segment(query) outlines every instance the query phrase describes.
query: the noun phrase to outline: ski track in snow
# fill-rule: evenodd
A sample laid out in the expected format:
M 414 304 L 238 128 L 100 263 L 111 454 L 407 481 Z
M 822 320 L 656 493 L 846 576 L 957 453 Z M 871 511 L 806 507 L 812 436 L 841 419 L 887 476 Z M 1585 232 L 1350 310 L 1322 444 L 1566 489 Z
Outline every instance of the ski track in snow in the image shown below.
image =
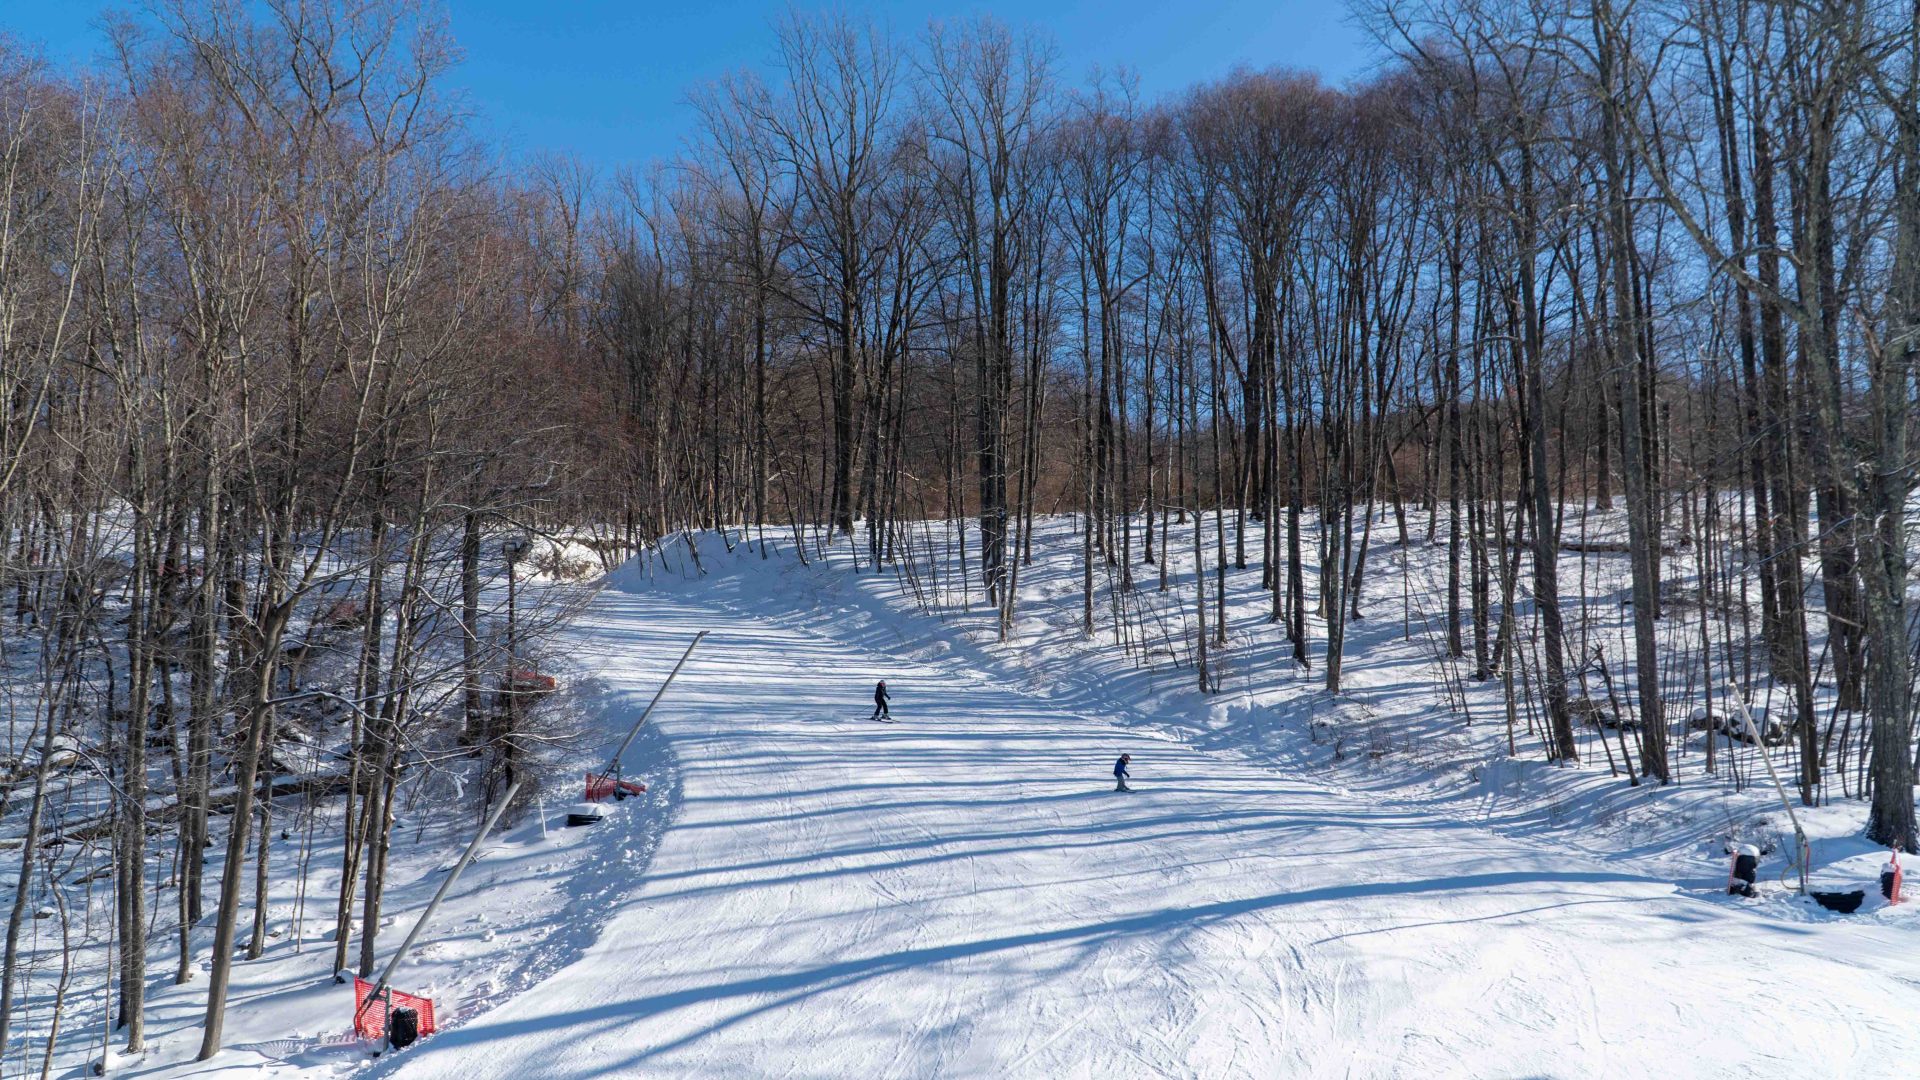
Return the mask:
M 681 788 L 673 822 L 633 888 L 577 958 L 522 994 L 369 1070 L 410 1080 L 486 1077 L 1672 1076 L 1884 1073 L 1914 1059 L 1920 977 L 1909 934 L 1885 926 L 1781 923 L 1691 894 L 1622 860 L 1597 860 L 1109 723 L 985 681 L 960 665 L 893 658 L 740 605 L 651 589 L 630 579 L 603 592 L 592 613 L 602 678 L 621 690 L 654 685 L 697 629 L 710 629 L 655 718 L 679 760 Z M 899 723 L 885 727 L 848 712 L 884 676 L 895 690 Z M 1113 793 L 1108 769 L 1119 752 L 1133 753 L 1136 794 Z

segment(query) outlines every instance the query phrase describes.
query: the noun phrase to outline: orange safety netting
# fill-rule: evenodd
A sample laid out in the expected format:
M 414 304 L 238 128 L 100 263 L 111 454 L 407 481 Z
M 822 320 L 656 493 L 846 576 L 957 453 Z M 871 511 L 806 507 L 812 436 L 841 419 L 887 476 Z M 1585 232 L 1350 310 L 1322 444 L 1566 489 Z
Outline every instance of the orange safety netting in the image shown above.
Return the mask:
M 592 773 L 585 773 L 585 801 L 596 802 L 620 794 L 640 795 L 648 791 L 645 784 L 624 781 L 612 776 Z
M 360 1037 L 383 1038 L 386 1033 L 389 1008 L 413 1008 L 418 1015 L 420 1035 L 435 1033 L 434 1007 L 431 999 L 387 988 L 377 998 L 368 1001 L 376 986 L 356 977 L 355 982 L 355 1009 L 354 1030 Z

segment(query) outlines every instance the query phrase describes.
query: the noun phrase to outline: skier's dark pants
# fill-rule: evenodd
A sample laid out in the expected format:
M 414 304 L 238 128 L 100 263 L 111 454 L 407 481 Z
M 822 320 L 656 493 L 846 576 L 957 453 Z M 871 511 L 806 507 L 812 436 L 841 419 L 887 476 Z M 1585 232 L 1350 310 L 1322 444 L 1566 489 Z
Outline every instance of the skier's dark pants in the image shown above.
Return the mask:
M 878 719 L 882 717 L 886 717 L 890 719 L 890 714 L 887 701 L 881 698 L 876 698 L 875 710 L 869 719 Z

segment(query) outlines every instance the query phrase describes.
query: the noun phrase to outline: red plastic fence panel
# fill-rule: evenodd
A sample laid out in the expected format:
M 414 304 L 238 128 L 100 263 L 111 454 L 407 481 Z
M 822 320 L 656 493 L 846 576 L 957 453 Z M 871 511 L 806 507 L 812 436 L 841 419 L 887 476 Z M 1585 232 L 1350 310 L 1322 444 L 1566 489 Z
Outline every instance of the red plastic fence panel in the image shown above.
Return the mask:
M 619 793 L 634 795 L 644 794 L 647 790 L 646 784 L 619 780 L 613 777 L 589 772 L 585 774 L 585 801 L 595 802 L 612 797 Z
M 410 1007 L 418 1013 L 422 1036 L 436 1031 L 433 1000 L 389 988 L 373 1001 L 367 1001 L 374 989 L 374 984 L 355 977 L 355 1033 L 363 1037 L 380 1038 L 385 1037 L 390 996 L 392 1008 Z
M 527 669 L 515 669 L 510 675 L 507 681 L 509 689 L 516 692 L 537 694 L 551 692 L 557 690 L 557 680 L 555 676 L 540 673 Z

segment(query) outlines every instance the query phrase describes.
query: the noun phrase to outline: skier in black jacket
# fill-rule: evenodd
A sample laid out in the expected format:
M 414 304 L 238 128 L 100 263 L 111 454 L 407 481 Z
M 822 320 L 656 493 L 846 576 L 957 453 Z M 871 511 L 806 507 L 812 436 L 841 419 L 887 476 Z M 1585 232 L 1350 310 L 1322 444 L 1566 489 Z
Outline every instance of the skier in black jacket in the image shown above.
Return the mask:
M 891 719 L 888 707 L 889 697 L 885 680 L 879 680 L 874 693 L 875 709 L 869 720 Z

